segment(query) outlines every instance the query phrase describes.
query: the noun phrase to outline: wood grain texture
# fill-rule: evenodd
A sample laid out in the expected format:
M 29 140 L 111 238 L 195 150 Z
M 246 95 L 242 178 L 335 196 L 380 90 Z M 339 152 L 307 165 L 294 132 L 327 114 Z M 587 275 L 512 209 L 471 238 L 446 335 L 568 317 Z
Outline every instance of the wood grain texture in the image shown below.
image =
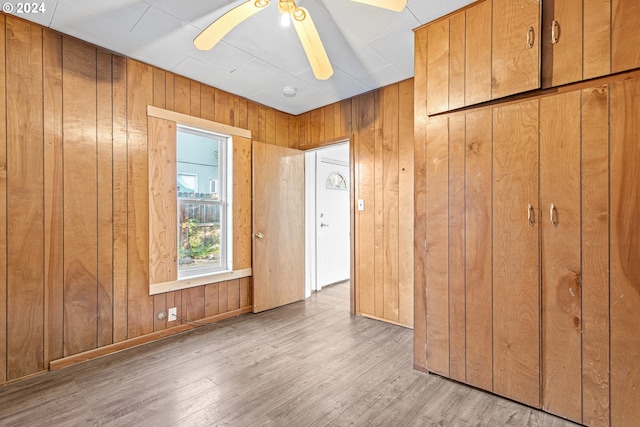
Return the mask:
M 449 119 L 449 138 L 448 157 L 449 161 L 448 182 L 448 248 L 449 294 L 449 352 L 450 378 L 460 381 L 466 381 L 466 308 L 465 253 L 465 147 L 465 118 L 462 114 Z
M 436 22 L 428 27 L 427 60 L 427 114 L 430 115 L 440 112 L 446 111 L 449 107 L 449 46 L 450 42 L 449 37 L 449 19 L 443 19 Z
M 190 115 L 191 111 L 191 96 L 190 92 L 191 86 L 189 78 L 177 75 L 174 78 L 174 107 L 175 111 L 181 113 L 185 114 Z
M 493 371 L 492 278 L 492 120 L 490 108 L 466 114 L 465 210 L 465 269 L 466 293 L 466 382 L 472 385 L 489 391 L 493 390 Z
M 640 17 L 640 3 L 621 0 L 611 0 L 611 72 L 616 72 L 633 69 L 640 66 L 640 51 L 636 48 L 640 43 L 640 33 L 637 29 L 638 18 Z
M 426 154 L 425 150 L 426 142 L 427 113 L 426 106 L 426 68 L 427 32 L 426 27 L 415 32 L 414 50 L 415 54 L 414 63 L 415 70 L 414 87 L 414 238 L 414 294 L 414 313 L 413 317 L 414 337 L 413 355 L 415 367 L 422 370 L 427 370 L 426 350 Z
M 540 11 L 541 3 L 537 0 L 524 0 L 515 2 L 511 0 L 493 0 L 492 39 L 492 99 L 495 99 L 540 87 Z M 527 35 L 531 28 L 532 32 L 531 40 L 532 48 L 527 47 Z
M 252 216 L 251 207 L 252 195 L 251 172 L 251 140 L 236 136 L 233 140 L 233 238 L 233 269 L 237 270 L 251 267 L 251 244 Z
M 584 27 L 583 34 L 583 78 L 588 79 L 609 74 L 611 71 L 611 0 L 585 0 L 583 3 L 583 23 Z
M 466 10 L 465 24 L 465 105 L 471 105 L 491 99 L 491 45 L 492 1 L 484 1 Z
M 414 102 L 414 87 L 412 79 L 399 83 L 399 110 L 398 114 L 399 124 L 399 140 L 398 144 L 399 176 L 398 180 L 399 190 L 398 198 L 399 208 L 399 216 L 398 255 L 399 261 L 398 270 L 398 322 L 403 325 L 412 326 L 413 320 L 414 255 L 413 251 L 414 231 L 413 217 L 414 213 L 414 142 L 413 138 L 414 126 L 413 110 Z
M 609 401 L 610 381 L 609 366 L 609 189 L 609 90 L 607 85 L 596 88 L 582 91 L 582 283 L 582 371 L 583 393 L 583 424 L 591 426 L 610 426 Z
M 64 169 L 63 177 L 64 205 L 63 210 L 64 242 L 64 355 L 68 356 L 95 348 L 97 344 L 97 247 L 97 183 L 97 103 L 96 48 L 66 37 L 63 41 L 63 97 L 66 101 L 63 105 L 63 147 Z
M 218 293 L 219 285 L 220 284 L 216 283 L 205 286 L 205 304 L 204 308 L 206 317 L 217 315 L 219 312 Z
M 45 309 L 44 344 L 44 359 L 45 367 L 50 361 L 63 357 L 63 291 L 64 287 L 63 236 L 62 163 L 62 48 L 62 37 L 46 29 L 43 34 L 44 74 L 44 203 L 44 243 Z M 4 207 L 0 211 L 5 212 Z
M 6 135 L 7 141 L 6 162 L 6 195 L 7 268 L 6 311 L 7 379 L 12 380 L 42 370 L 44 366 L 43 330 L 44 324 L 43 312 L 44 308 L 43 235 L 43 177 L 43 60 L 42 29 L 17 18 L 6 17 L 6 55 L 13 59 L 6 62 Z
M 465 70 L 466 72 L 465 59 L 466 55 L 465 10 L 452 15 L 449 19 L 450 26 L 449 31 L 449 102 L 448 109 L 452 110 L 465 106 Z
M 132 338 L 153 332 L 153 298 L 149 296 L 149 196 L 147 140 L 147 122 L 146 107 L 153 102 L 153 71 L 151 67 L 133 60 L 128 60 L 127 73 L 127 113 L 128 195 L 128 214 L 127 223 L 128 257 L 127 265 L 128 273 L 127 288 L 128 324 L 128 338 Z
M 427 253 L 426 262 L 426 324 L 427 364 L 428 370 L 449 377 L 449 289 L 448 250 L 449 233 L 448 220 L 448 195 L 449 161 L 448 157 L 449 137 L 448 118 L 429 118 L 427 126 L 426 153 L 427 162 L 426 167 L 426 179 L 428 191 L 426 197 L 426 249 Z
M 493 109 L 493 312 L 493 358 L 494 392 L 535 407 L 540 406 L 540 363 L 539 342 L 540 338 L 539 255 L 539 244 L 537 215 L 538 187 L 538 101 L 533 100 Z M 533 227 L 528 224 L 528 205 L 533 205 Z
M 127 128 L 127 62 L 125 58 L 114 56 L 112 60 L 113 82 L 113 144 L 112 152 L 113 166 L 113 258 L 114 265 L 113 275 L 113 342 L 123 341 L 128 338 L 127 325 L 128 312 L 127 295 L 127 284 L 128 270 L 127 266 L 128 254 L 127 226 L 128 198 L 128 187 Z
M 382 123 L 382 178 L 382 235 L 383 273 L 382 277 L 383 283 L 383 318 L 398 322 L 399 316 L 399 296 L 398 292 L 399 284 L 399 184 L 398 156 L 399 134 L 398 118 L 399 110 L 399 93 L 397 84 L 383 88 Z
M 112 64 L 112 54 L 99 48 L 97 53 L 96 66 L 97 89 L 96 93 L 97 109 L 97 120 L 96 124 L 97 136 L 97 213 L 97 257 L 98 261 L 97 270 L 97 318 L 98 322 L 97 341 L 97 347 L 111 344 L 113 340 L 113 224 L 113 129 Z
M 7 379 L 7 264 L 7 223 L 5 218 L 7 205 L 7 129 L 6 113 L 7 111 L 6 100 L 6 66 L 5 61 L 0 61 L 0 214 L 4 220 L 0 220 L 0 384 L 4 383 Z M 0 58 L 6 57 L 5 46 L 5 31 L 6 27 L 5 20 L 5 15 L 0 15 Z
M 176 228 L 177 220 L 176 167 L 175 159 L 177 150 L 176 133 L 177 129 L 175 122 L 149 117 L 148 123 L 149 194 L 149 284 L 161 283 L 178 279 L 177 264 L 177 250 L 178 246 Z
M 384 226 L 384 160 L 383 131 L 384 125 L 383 121 L 384 93 L 379 91 L 374 93 L 374 114 L 373 118 L 374 126 L 374 156 L 373 173 L 374 195 L 373 199 L 374 205 L 374 225 L 373 232 L 375 249 L 373 253 L 374 285 L 374 311 L 372 315 L 378 318 L 384 318 Z
M 576 91 L 540 99 L 540 195 L 541 217 L 541 285 L 542 409 L 577 422 L 582 422 L 582 324 L 581 253 L 580 215 L 581 147 L 581 91 Z M 555 206 L 553 218 L 557 225 L 551 223 L 551 205 Z
M 548 87 L 557 86 L 581 80 L 583 76 L 582 64 L 583 60 L 583 0 L 554 0 L 543 3 L 542 28 L 541 35 L 542 39 L 541 46 L 542 50 L 541 61 L 541 81 L 542 87 Z M 592 28 L 588 27 L 586 32 L 590 32 Z M 552 41 L 552 35 L 555 36 L 555 42 Z M 599 31 L 598 26 L 594 30 Z M 555 28 L 552 33 L 555 22 Z
M 637 332 L 640 327 L 640 291 L 638 278 L 640 274 L 640 265 L 637 261 L 640 253 L 639 239 L 630 237 L 640 235 L 640 227 L 635 214 L 640 208 L 640 179 L 638 165 L 640 161 L 640 147 L 636 142 L 640 129 L 640 124 L 637 119 L 640 115 L 640 80 L 634 79 L 611 84 L 610 89 L 610 272 L 610 346 L 611 364 L 611 426 L 634 425 L 640 417 L 640 389 L 636 386 L 640 380 L 640 346 Z
M 300 300 L 304 298 L 304 156 L 301 151 L 253 141 L 253 233 L 263 232 L 264 238 L 254 238 L 253 249 L 254 312 L 258 312 Z M 224 300 L 222 291 L 225 287 L 220 285 L 219 301 Z

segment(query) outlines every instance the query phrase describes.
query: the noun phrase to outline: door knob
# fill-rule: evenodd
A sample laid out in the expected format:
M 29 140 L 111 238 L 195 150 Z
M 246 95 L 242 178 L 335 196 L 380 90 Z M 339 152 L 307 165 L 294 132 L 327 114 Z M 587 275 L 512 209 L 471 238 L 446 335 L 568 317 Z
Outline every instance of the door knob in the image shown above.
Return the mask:
M 256 232 L 258 233 L 255 233 L 255 237 L 261 239 L 263 239 L 264 235 L 264 234 L 260 232 Z

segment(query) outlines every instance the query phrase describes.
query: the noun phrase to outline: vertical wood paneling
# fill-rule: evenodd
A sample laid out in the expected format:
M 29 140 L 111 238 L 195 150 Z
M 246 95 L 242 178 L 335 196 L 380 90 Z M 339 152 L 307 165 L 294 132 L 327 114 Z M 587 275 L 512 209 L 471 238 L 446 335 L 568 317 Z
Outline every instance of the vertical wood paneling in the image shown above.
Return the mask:
M 71 38 L 64 38 L 63 43 L 63 93 L 64 171 L 63 177 L 64 209 L 64 355 L 68 356 L 97 347 L 97 293 L 98 289 L 97 276 L 97 228 L 97 127 L 97 78 L 96 71 L 97 63 L 96 48 Z
M 98 348 L 113 342 L 113 228 L 113 185 L 112 176 L 113 172 L 112 149 L 113 134 L 112 129 L 113 122 L 112 87 L 111 79 L 112 73 L 111 54 L 99 49 L 97 55 L 97 172 L 98 192 L 97 208 L 98 216 L 97 221 L 98 229 L 97 233 L 98 261 L 97 271 L 98 289 L 97 303 L 98 309 L 98 323 L 97 344 Z
M 147 136 L 147 120 L 146 107 L 153 102 L 153 70 L 150 66 L 128 59 L 127 80 L 127 95 L 128 117 L 127 126 L 128 178 L 129 185 L 128 198 L 128 310 L 128 337 L 132 338 L 153 332 L 153 300 L 149 295 L 149 276 L 148 272 L 149 248 L 149 198 Z
M 449 106 L 449 19 L 443 19 L 428 26 L 427 61 L 427 93 L 429 94 L 427 98 L 427 111 L 429 115 L 447 110 Z
M 352 103 L 355 102 L 351 99 L 347 99 L 340 102 L 340 127 L 339 136 L 350 136 L 352 133 L 352 128 L 355 117 L 352 113 Z
M 6 62 L 7 163 L 6 167 L 7 175 L 7 323 L 7 380 L 15 379 L 43 369 L 44 286 L 43 257 L 43 111 L 42 99 L 43 63 L 42 29 L 16 18 L 6 17 L 6 54 L 11 60 Z
M 449 21 L 450 25 L 449 44 L 449 109 L 455 109 L 465 106 L 465 12 L 461 11 L 450 17 Z
M 251 306 L 252 305 L 251 286 L 251 278 L 247 277 L 240 279 L 240 308 Z
M 191 111 L 191 92 L 190 94 L 191 87 L 190 80 L 184 77 L 176 75 L 174 79 L 174 87 L 175 111 L 181 113 L 189 115 Z
M 399 83 L 399 101 L 398 112 L 399 126 L 398 157 L 399 163 L 398 192 L 399 219 L 398 252 L 399 261 L 398 270 L 398 311 L 399 315 L 398 322 L 403 325 L 413 325 L 413 304 L 414 262 L 413 250 L 414 230 L 413 226 L 414 204 L 414 142 L 413 138 L 414 126 L 413 110 L 414 100 L 413 93 L 414 87 L 412 79 Z
M 208 317 L 216 315 L 219 313 L 218 292 L 218 284 L 205 285 L 205 317 Z
M 282 146 L 289 147 L 289 119 L 287 114 L 277 111 L 275 113 L 275 144 Z
M 413 326 L 414 330 L 414 366 L 423 370 L 427 370 L 426 350 L 426 214 L 426 130 L 428 117 L 426 107 L 426 70 L 427 32 L 426 27 L 415 32 L 415 39 L 414 50 L 415 54 L 414 65 L 415 69 L 414 90 L 414 236 L 414 306 Z
M 490 108 L 466 114 L 465 208 L 466 296 L 466 382 L 477 387 L 491 391 L 493 387 L 492 356 L 493 349 L 492 340 L 492 211 L 492 119 Z
M 191 97 L 190 115 L 194 117 L 201 117 L 201 84 L 194 81 L 190 81 L 190 99 Z
M 233 203 L 234 207 L 233 212 L 233 234 L 234 238 L 233 247 L 233 269 L 237 269 L 251 268 L 251 252 L 252 248 L 251 235 L 252 230 L 251 187 L 251 140 L 239 137 L 234 137 L 233 142 Z
M 44 251 L 45 302 L 44 355 L 45 366 L 49 361 L 57 359 L 63 356 L 63 242 L 62 156 L 62 37 L 46 29 L 43 34 L 44 64 L 44 210 L 44 234 L 45 238 Z
M 383 288 L 383 318 L 396 322 L 399 322 L 399 311 L 398 307 L 399 299 L 399 241 L 399 172 L 398 168 L 399 156 L 399 127 L 398 123 L 399 105 L 399 96 L 398 85 L 391 85 L 382 89 L 382 136 L 382 219 L 383 223 L 382 230 Z
M 465 298 L 466 294 L 465 283 L 465 175 L 465 117 L 460 115 L 449 119 L 449 191 L 448 195 L 449 205 L 448 225 L 449 229 L 449 260 L 449 308 L 450 378 L 463 382 L 466 378 L 466 357 Z
M 611 0 L 588 0 L 583 2 L 583 34 L 583 78 L 588 79 L 607 74 L 611 72 Z
M 227 92 L 221 90 L 215 89 L 215 98 L 216 102 L 215 113 L 215 121 L 221 123 L 229 125 L 234 126 L 234 97 Z
M 223 313 L 228 311 L 228 286 L 227 282 L 220 282 L 218 285 L 218 312 Z
M 128 308 L 127 300 L 128 256 L 127 223 L 128 178 L 127 137 L 127 62 L 124 57 L 112 56 L 113 77 L 113 86 L 112 92 L 113 100 L 113 147 L 112 151 L 113 161 L 113 258 L 114 265 L 113 275 L 113 342 L 119 342 L 128 338 L 127 328 Z
M 199 286 L 183 290 L 183 294 L 186 294 L 186 318 L 190 320 L 196 320 L 201 319 L 205 317 L 205 286 Z
M 374 163 L 373 168 L 374 180 L 373 178 L 374 224 L 373 232 L 374 238 L 374 250 L 373 254 L 374 270 L 374 316 L 381 318 L 384 317 L 384 233 L 384 170 L 383 129 L 384 125 L 383 120 L 384 92 L 378 91 L 374 93 L 374 114 L 373 118 L 374 122 Z
M 609 192 L 609 92 L 607 85 L 597 88 L 583 91 L 582 100 L 582 296 L 582 369 L 583 391 L 583 424 L 591 426 L 610 426 L 609 407 L 610 376 L 609 371 Z
M 214 88 L 206 85 L 202 85 L 200 90 L 201 102 L 201 117 L 207 120 L 215 121 L 215 92 Z
M 611 84 L 610 89 L 610 233 L 610 336 L 611 376 L 611 426 L 627 426 L 636 424 L 640 417 L 640 386 L 640 341 L 638 333 L 640 326 L 640 267 L 638 262 L 640 251 L 640 240 L 634 236 L 640 236 L 640 224 L 636 215 L 640 210 L 640 180 L 638 164 L 640 164 L 640 146 L 637 142 L 637 138 L 640 133 L 640 79 L 634 79 Z
M 437 117 L 428 119 L 426 146 L 426 180 L 428 187 L 426 198 L 426 216 L 428 220 L 426 228 L 426 298 L 427 302 L 426 313 L 427 322 L 426 345 L 427 363 L 429 370 L 447 376 L 449 375 L 449 311 L 448 230 L 448 151 L 449 137 L 448 118 Z
M 359 177 L 358 182 L 358 198 L 364 200 L 366 210 L 358 212 L 359 230 L 368 230 L 368 233 L 357 233 L 356 237 L 358 241 L 358 270 L 357 275 L 359 283 L 358 294 L 360 312 L 371 314 L 375 313 L 375 295 L 374 282 L 375 278 L 374 265 L 375 240 L 373 231 L 375 222 L 374 179 L 374 149 L 375 145 L 374 108 L 375 99 L 373 93 L 358 97 L 357 101 L 358 155 L 356 168 Z
M 7 377 L 7 224 L 6 219 L 7 197 L 7 151 L 6 94 L 5 43 L 5 16 L 0 14 L 0 59 L 0 102 L 0 212 L 3 216 L 0 222 L 0 383 L 6 382 Z
M 640 3 L 634 1 L 620 0 L 611 0 L 611 72 L 618 72 L 637 68 L 640 64 L 640 50 L 636 48 L 640 43 L 640 32 L 637 28 L 638 23 L 637 20 L 640 15 Z
M 238 278 L 233 280 L 227 281 L 228 311 L 240 309 L 240 282 Z

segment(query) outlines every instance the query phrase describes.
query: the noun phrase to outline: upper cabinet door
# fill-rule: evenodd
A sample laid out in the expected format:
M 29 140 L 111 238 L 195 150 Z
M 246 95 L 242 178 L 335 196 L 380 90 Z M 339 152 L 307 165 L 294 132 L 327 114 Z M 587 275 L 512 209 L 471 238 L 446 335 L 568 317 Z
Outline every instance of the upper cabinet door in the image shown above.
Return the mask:
M 636 1 L 622 0 L 612 0 L 612 11 L 611 44 L 612 72 L 618 72 L 632 69 L 640 66 L 640 49 L 637 48 L 640 44 L 640 31 L 638 31 L 638 24 L 640 16 L 640 2 Z
M 427 111 L 428 115 L 443 112 L 449 109 L 449 19 L 444 19 L 431 24 L 428 28 L 427 32 L 428 36 L 427 45 Z
M 506 96 L 539 88 L 540 84 L 540 27 L 541 5 L 540 0 L 493 0 L 492 39 L 492 100 Z
M 471 105 L 490 100 L 491 98 L 491 39 L 492 5 L 491 1 L 484 1 L 466 10 L 465 25 L 465 88 L 465 106 Z
M 542 49 L 542 87 L 548 87 L 561 85 L 581 80 L 583 72 L 582 66 L 583 50 L 583 0 L 565 0 L 561 1 L 543 2 Z

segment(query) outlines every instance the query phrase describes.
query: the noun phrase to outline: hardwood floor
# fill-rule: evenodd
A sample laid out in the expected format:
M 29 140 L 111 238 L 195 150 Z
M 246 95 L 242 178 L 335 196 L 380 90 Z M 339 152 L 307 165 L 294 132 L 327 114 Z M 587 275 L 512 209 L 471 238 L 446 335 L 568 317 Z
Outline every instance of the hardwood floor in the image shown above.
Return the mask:
M 417 426 L 574 426 L 570 422 L 466 386 L 412 369 L 412 330 L 349 314 L 349 286 L 345 283 L 326 288 L 305 301 L 254 315 L 248 315 L 201 327 L 183 334 L 12 384 L 0 388 L 0 426 L 209 426 L 340 426 L 344 425 Z

